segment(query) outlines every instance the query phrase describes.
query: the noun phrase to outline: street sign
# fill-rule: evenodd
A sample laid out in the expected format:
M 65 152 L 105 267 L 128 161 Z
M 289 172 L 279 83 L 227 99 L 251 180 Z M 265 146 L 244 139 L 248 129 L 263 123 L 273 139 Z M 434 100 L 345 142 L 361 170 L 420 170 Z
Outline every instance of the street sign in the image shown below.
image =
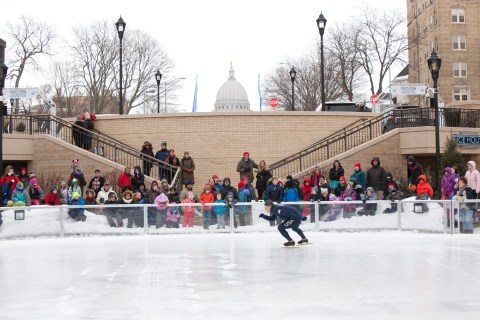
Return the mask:
M 279 102 L 277 98 L 274 97 L 270 99 L 269 103 L 271 107 L 272 108 L 274 109 L 278 107 Z
M 390 87 L 391 92 L 392 96 L 403 95 L 425 95 L 427 89 L 425 84 L 406 83 L 403 83 L 399 84 L 391 84 Z
M 378 95 L 374 94 L 370 97 L 370 102 L 373 104 L 377 104 L 380 100 Z

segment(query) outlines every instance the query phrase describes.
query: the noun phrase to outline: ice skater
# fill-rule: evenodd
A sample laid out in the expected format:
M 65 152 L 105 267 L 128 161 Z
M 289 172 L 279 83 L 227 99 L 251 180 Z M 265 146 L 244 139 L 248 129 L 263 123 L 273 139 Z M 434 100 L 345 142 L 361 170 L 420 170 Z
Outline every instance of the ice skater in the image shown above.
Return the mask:
M 290 228 L 301 236 L 301 240 L 297 242 L 299 245 L 308 243 L 308 240 L 305 236 L 303 232 L 299 227 L 302 220 L 304 221 L 308 219 L 306 217 L 302 218 L 302 213 L 296 208 L 292 206 L 281 206 L 274 204 L 273 200 L 268 200 L 265 204 L 265 211 L 270 214 L 269 216 L 262 213 L 259 217 L 269 221 L 274 221 L 278 218 L 284 221 L 278 226 L 278 229 L 284 238 L 285 237 L 288 241 L 283 246 L 295 246 L 295 243 L 290 236 L 286 230 L 286 229 Z

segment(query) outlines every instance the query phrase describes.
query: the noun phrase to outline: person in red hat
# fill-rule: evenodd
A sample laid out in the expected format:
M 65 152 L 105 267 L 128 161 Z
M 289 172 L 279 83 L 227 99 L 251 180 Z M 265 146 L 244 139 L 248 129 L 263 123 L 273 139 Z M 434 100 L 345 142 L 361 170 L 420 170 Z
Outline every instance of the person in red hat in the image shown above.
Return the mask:
M 254 168 L 258 169 L 259 167 L 251 158 L 250 160 L 250 156 L 248 152 L 244 152 L 242 159 L 238 162 L 237 166 L 237 170 L 240 174 L 240 179 L 242 182 L 244 177 L 247 177 L 249 182 L 252 183 L 254 178 L 253 172 L 253 168 Z
M 353 181 L 355 184 L 355 186 L 359 184 L 360 185 L 361 185 L 363 189 L 365 189 L 366 177 L 365 173 L 362 169 L 361 166 L 362 165 L 358 162 L 354 164 L 354 171 L 350 177 L 351 178 L 349 180 Z
M 337 186 L 334 190 L 334 192 L 335 196 L 340 197 L 342 194 L 346 189 L 347 183 L 346 185 L 346 180 L 344 176 L 341 176 L 339 180 L 339 184 Z
M 21 173 L 18 176 L 19 180 L 25 185 L 28 185 L 29 183 L 29 176 L 27 172 L 27 168 L 26 167 L 22 167 L 21 169 Z

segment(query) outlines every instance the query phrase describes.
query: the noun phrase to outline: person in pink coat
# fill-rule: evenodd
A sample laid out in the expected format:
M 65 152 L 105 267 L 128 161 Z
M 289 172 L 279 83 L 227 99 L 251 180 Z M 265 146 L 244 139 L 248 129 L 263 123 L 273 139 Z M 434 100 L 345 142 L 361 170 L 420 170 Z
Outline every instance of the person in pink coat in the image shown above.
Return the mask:
M 474 161 L 470 161 L 466 164 L 468 165 L 468 169 L 466 173 L 465 172 L 465 177 L 467 180 L 467 186 L 469 187 L 475 192 L 474 197 L 476 199 L 480 193 L 480 174 L 478 170 L 476 168 L 476 164 Z

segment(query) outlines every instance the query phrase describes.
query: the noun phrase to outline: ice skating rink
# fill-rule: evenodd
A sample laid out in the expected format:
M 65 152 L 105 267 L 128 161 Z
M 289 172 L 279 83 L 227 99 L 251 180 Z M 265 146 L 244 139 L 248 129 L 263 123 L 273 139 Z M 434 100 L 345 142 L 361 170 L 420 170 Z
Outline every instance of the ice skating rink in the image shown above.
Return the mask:
M 278 233 L 178 235 L 14 240 L 0 241 L 0 320 L 41 319 L 291 319 L 480 319 L 480 238 L 476 235 L 447 235 L 386 232 L 374 233 L 321 233 L 307 232 L 307 236 L 315 244 L 295 249 L 280 248 L 284 240 Z

